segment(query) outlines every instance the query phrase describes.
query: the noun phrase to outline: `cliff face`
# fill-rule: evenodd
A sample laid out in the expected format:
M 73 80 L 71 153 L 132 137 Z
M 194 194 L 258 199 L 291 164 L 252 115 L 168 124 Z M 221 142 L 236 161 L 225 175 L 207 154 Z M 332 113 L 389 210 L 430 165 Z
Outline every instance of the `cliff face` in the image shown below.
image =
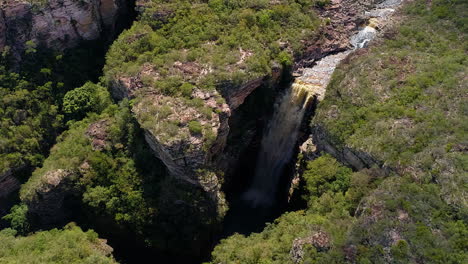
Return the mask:
M 28 206 L 28 215 L 33 219 L 33 224 L 42 228 L 53 227 L 58 225 L 65 224 L 68 218 L 71 214 L 71 212 L 65 208 L 65 200 L 69 197 L 76 194 L 72 188 L 72 184 L 74 176 L 72 172 L 61 169 L 47 172 L 42 179 L 42 183 L 35 193 L 32 199 L 25 201 Z
M 227 169 L 225 164 L 220 164 L 220 157 L 225 160 L 234 160 L 239 157 L 227 157 L 224 152 L 230 130 L 229 122 L 233 111 L 237 109 L 252 92 L 268 80 L 274 82 L 278 81 L 281 69 L 277 68 L 272 75 L 252 80 L 243 85 L 231 89 L 222 96 L 219 92 L 215 91 L 208 92 L 197 89 L 193 90 L 191 97 L 199 102 L 199 106 L 188 105 L 184 99 L 165 96 L 161 94 L 146 95 L 133 109 L 145 129 L 145 139 L 155 154 L 166 166 L 172 176 L 194 186 L 202 188 L 217 205 L 220 215 L 226 210 L 224 196 L 221 192 L 221 185 L 224 173 Z M 159 111 L 156 116 L 161 115 L 161 109 L 166 108 L 170 113 L 165 115 L 164 122 L 168 121 L 173 124 L 179 124 L 178 129 L 174 134 L 168 135 L 168 127 L 158 122 L 145 127 L 145 114 L 151 113 L 150 107 L 156 107 Z M 194 132 L 190 125 L 192 121 L 200 124 L 202 131 Z M 135 87 L 129 86 L 125 91 L 131 91 Z M 188 128 L 180 125 L 180 124 L 189 124 Z M 200 108 L 205 109 L 200 112 Z
M 202 85 L 197 85 L 201 79 L 213 72 L 213 65 L 194 62 L 175 61 L 169 68 L 172 75 L 181 74 L 186 82 L 194 83 L 196 87 L 184 98 L 180 96 L 169 96 L 147 84 L 156 85 L 165 73 L 150 63 L 146 63 L 135 73 L 114 75 L 111 82 L 114 97 L 120 99 L 125 97 L 136 98 L 133 110 L 146 133 L 145 138 L 157 157 L 165 163 L 171 175 L 186 182 L 204 188 L 220 204 L 225 202 L 218 199 L 222 196 L 220 189 L 225 174 L 231 174 L 232 166 L 239 158 L 240 153 L 226 153 L 226 143 L 230 132 L 229 121 L 234 111 L 243 103 L 246 98 L 262 85 L 268 83 L 277 83 L 283 70 L 281 66 L 274 66 L 268 75 L 252 77 L 240 84 L 235 85 L 228 82 L 217 84 L 216 90 L 205 91 Z M 293 69 L 297 75 L 307 75 L 306 67 L 329 54 L 344 51 L 351 48 L 349 38 L 370 17 L 364 13 L 368 6 L 375 5 L 375 1 L 365 1 L 357 2 L 345 0 L 333 0 L 332 4 L 316 11 L 321 17 L 323 22 L 318 33 L 311 38 L 303 40 L 305 48 L 301 57 L 295 58 Z M 234 69 L 245 62 L 253 53 L 239 48 L 239 62 L 225 67 Z M 137 34 L 123 38 L 128 43 L 148 37 L 148 29 L 143 29 Z M 194 132 L 189 125 L 194 121 L 200 125 L 200 132 Z M 279 46 L 287 50 L 288 43 L 278 42 Z M 332 61 L 330 67 L 334 68 L 338 62 Z M 180 54 L 186 54 L 187 50 L 181 50 Z M 142 0 L 136 6 L 143 6 Z M 323 89 L 327 85 L 320 83 Z M 339 60 L 348 55 L 344 54 Z M 161 16 L 152 14 L 157 18 Z
M 4 50 L 8 47 L 12 50 L 14 55 L 19 58 L 21 52 L 27 49 L 27 42 L 32 40 L 35 44 L 58 50 L 63 50 L 67 48 L 75 47 L 80 41 L 97 39 L 105 34 L 112 34 L 115 28 L 118 16 L 126 12 L 126 7 L 125 0 L 84 0 L 80 1 L 72 0 L 48 0 L 43 3 L 39 1 L 37 3 L 18 0 L 5 0 L 0 5 L 0 51 Z

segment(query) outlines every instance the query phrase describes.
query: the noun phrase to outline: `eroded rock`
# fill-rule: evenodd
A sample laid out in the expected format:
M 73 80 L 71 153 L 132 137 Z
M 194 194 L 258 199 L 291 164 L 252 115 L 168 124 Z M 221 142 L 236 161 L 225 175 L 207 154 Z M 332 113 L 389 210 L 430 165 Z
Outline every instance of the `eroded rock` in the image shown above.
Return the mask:
M 319 251 L 325 251 L 329 249 L 331 244 L 330 237 L 326 232 L 322 231 L 318 231 L 305 238 L 298 238 L 294 240 L 290 253 L 291 260 L 295 263 L 300 263 L 303 259 L 305 253 L 303 248 L 308 245 L 315 247 Z
M 0 5 L 0 52 L 9 47 L 17 59 L 20 59 L 21 54 L 27 47 L 27 42 L 32 41 L 37 45 L 41 45 L 56 50 L 62 50 L 77 46 L 82 40 L 94 40 L 106 34 L 112 35 L 116 25 L 118 17 L 126 12 L 126 7 L 125 0 L 84 0 L 80 1 L 70 0 L 48 0 L 43 3 L 39 1 L 35 2 L 31 2 L 19 0 L 5 0 Z
M 65 204 L 67 197 L 73 194 L 72 187 L 73 189 L 73 181 L 74 173 L 70 171 L 61 169 L 49 171 L 41 178 L 41 182 L 35 190 L 35 193 L 30 196 L 29 198 L 24 200 L 28 206 L 28 213 L 35 225 L 42 227 L 49 227 L 66 223 L 67 219 L 71 213 Z

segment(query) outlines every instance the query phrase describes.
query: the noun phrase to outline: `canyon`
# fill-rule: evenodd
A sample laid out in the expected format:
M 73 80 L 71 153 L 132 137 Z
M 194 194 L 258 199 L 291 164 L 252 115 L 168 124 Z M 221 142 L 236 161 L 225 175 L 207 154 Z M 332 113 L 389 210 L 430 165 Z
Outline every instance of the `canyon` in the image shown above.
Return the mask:
M 164 261 L 176 263 L 198 263 L 209 260 L 209 254 L 215 245 L 225 243 L 234 237 L 275 230 L 270 223 L 282 215 L 287 218 L 290 211 L 302 210 L 316 201 L 305 201 L 304 173 L 312 161 L 330 157 L 338 161 L 347 173 L 378 175 L 368 181 L 378 181 L 402 170 L 369 150 L 337 141 L 335 134 L 321 120 L 339 115 L 333 108 L 316 116 L 317 109 L 328 96 L 327 89 L 332 84 L 336 68 L 367 53 L 372 42 L 386 37 L 387 30 L 399 22 L 401 0 L 336 0 L 306 8 L 299 5 L 283 9 L 287 1 L 271 1 L 248 7 L 247 11 L 239 12 L 239 22 L 223 13 L 229 2 L 211 1 L 207 3 L 180 5 L 163 1 L 85 0 L 57 0 L 30 2 L 15 0 L 5 0 L 0 5 L 0 52 L 12 55 L 17 68 L 28 55 L 40 49 L 63 52 L 79 47 L 88 41 L 101 40 L 110 45 L 103 71 L 96 89 L 113 100 L 104 110 L 91 110 L 83 120 L 64 114 L 69 129 L 60 137 L 41 167 L 35 170 L 29 180 L 18 177 L 21 167 L 12 167 L 0 172 L 0 215 L 5 215 L 20 187 L 21 203 L 28 207 L 27 216 L 33 230 L 51 229 L 75 221 L 84 228 L 90 228 L 107 238 L 118 260 L 127 263 L 136 263 L 148 257 L 156 256 Z M 295 237 L 290 253 L 294 263 L 300 263 L 304 258 L 304 247 L 311 245 L 320 253 L 330 250 L 330 232 L 315 228 L 307 236 Z M 279 28 L 271 19 L 273 11 L 261 11 L 264 5 L 278 13 L 299 12 L 298 18 L 303 25 L 269 44 L 271 32 L 261 26 Z M 350 214 L 366 217 L 373 200 L 363 200 Z M 251 39 L 236 32 L 247 28 L 257 33 Z M 201 17 L 208 9 L 221 13 L 218 17 Z M 235 21 L 224 28 L 212 19 Z M 236 38 L 247 39 L 246 43 L 232 43 Z M 388 195 L 382 191 L 376 191 L 374 195 Z M 334 91 L 333 97 L 341 97 L 339 91 Z M 64 148 L 73 149 L 76 153 L 67 153 Z M 259 13 L 253 20 L 252 9 Z M 134 19 L 133 26 L 127 25 Z

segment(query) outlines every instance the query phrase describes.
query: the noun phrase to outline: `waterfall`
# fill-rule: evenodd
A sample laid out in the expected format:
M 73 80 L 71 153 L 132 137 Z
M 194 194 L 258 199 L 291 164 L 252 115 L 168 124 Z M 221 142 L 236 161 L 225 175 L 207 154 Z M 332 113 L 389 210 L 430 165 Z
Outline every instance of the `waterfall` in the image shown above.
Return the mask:
M 290 161 L 295 150 L 299 130 L 304 117 L 305 112 L 312 99 L 315 98 L 319 101 L 323 99 L 325 94 L 325 89 L 329 82 L 332 74 L 338 63 L 348 55 L 351 51 L 345 51 L 340 53 L 328 56 L 317 62 L 315 66 L 311 68 L 304 69 L 302 76 L 296 79 L 292 85 L 279 100 L 276 106 L 272 119 L 263 134 L 259 155 L 257 159 L 257 165 L 252 184 L 249 188 L 243 195 L 243 199 L 250 202 L 250 206 L 257 207 L 261 206 L 266 207 L 270 206 L 274 203 L 277 190 L 277 186 L 285 165 Z
M 275 109 L 272 119 L 264 132 L 259 155 L 257 159 L 257 165 L 253 181 L 248 189 L 242 196 L 243 200 L 248 201 L 252 207 L 267 207 L 272 206 L 275 201 L 275 197 L 277 190 L 277 186 L 285 166 L 291 159 L 294 152 L 298 134 L 306 109 L 312 98 L 316 98 L 319 101 L 323 100 L 326 90 L 336 66 L 354 50 L 367 47 L 368 43 L 374 39 L 377 35 L 377 29 L 380 24 L 386 21 L 389 15 L 396 10 L 391 8 L 398 6 L 403 0 L 386 0 L 374 9 L 365 13 L 370 17 L 368 25 L 364 27 L 358 32 L 350 38 L 350 44 L 355 48 L 327 56 L 316 62 L 314 67 L 301 69 L 301 75 L 285 93 L 280 99 Z
M 307 106 L 312 98 L 305 86 L 294 83 L 291 88 L 287 90 L 276 105 L 273 117 L 265 131 L 261 144 L 261 149 L 257 161 L 257 165 L 253 181 L 250 187 L 243 195 L 243 199 L 249 201 L 253 207 L 264 206 L 269 207 L 274 201 L 278 182 L 285 166 L 293 156 L 298 134 Z

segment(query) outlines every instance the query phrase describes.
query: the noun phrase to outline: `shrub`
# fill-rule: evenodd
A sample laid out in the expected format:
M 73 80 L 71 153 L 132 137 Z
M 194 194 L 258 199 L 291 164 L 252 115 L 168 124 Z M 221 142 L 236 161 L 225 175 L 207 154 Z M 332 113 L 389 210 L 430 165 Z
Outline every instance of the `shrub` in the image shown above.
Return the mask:
M 188 123 L 188 127 L 190 132 L 195 135 L 200 135 L 202 132 L 203 128 L 200 122 L 193 120 Z
M 289 67 L 291 66 L 293 62 L 293 58 L 292 57 L 288 52 L 283 51 L 279 53 L 278 58 L 279 62 L 285 67 Z
M 323 194 L 329 191 L 334 192 L 339 192 L 343 193 L 349 188 L 352 170 L 338 163 L 338 161 L 329 155 L 326 154 L 308 163 L 307 168 L 303 175 L 304 179 L 306 183 L 306 187 L 310 195 L 315 197 L 319 197 Z
M 51 263 L 99 263 L 106 264 L 117 263 L 110 254 L 112 249 L 98 239 L 98 235 L 92 230 L 84 232 L 78 227 L 72 224 L 68 224 L 63 230 L 53 229 L 49 231 L 43 231 L 35 233 L 25 237 L 15 236 L 12 231 L 8 229 L 0 231 L 0 257 L 3 263 L 42 263 L 46 264 Z
M 182 96 L 189 98 L 191 97 L 194 86 L 191 84 L 187 82 L 184 82 L 180 87 L 180 89 Z
M 85 116 L 88 112 L 92 112 L 99 113 L 111 104 L 110 96 L 106 89 L 100 85 L 89 82 L 83 85 L 83 86 L 70 91 L 65 94 L 63 101 L 63 109 L 65 113 L 75 118 L 81 118 Z
M 3 219 L 9 221 L 11 227 L 21 234 L 25 234 L 27 233 L 29 229 L 29 225 L 27 217 L 28 208 L 27 205 L 23 204 L 18 204 L 20 205 L 15 205 L 11 208 L 10 213 L 2 218 Z

